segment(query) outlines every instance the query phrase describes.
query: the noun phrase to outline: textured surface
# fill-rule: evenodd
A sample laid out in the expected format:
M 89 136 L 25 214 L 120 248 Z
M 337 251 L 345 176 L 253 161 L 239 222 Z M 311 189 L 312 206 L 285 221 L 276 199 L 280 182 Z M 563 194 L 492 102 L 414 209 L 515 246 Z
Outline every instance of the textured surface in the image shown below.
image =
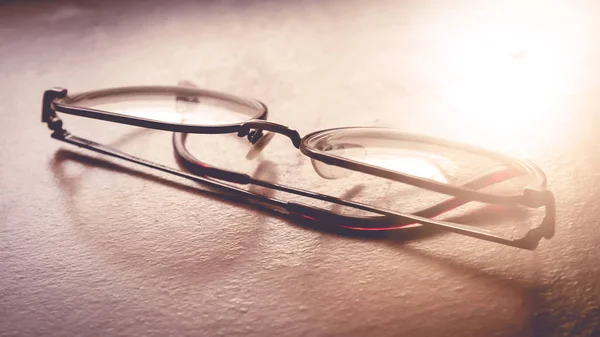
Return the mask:
M 0 86 L 2 90 L 0 174 L 0 335 L 180 336 L 189 335 L 263 336 L 267 335 L 500 336 L 600 336 L 600 250 L 600 151 L 598 130 L 600 126 L 598 5 L 592 2 L 357 1 L 224 1 L 216 2 L 120 1 L 62 1 L 10 1 L 0 5 Z M 286 220 L 206 197 L 192 184 L 89 153 L 52 140 L 39 119 L 41 94 L 49 87 L 59 85 L 74 91 L 133 84 L 174 84 L 185 78 L 200 86 L 261 99 L 270 106 L 273 120 L 292 125 L 303 134 L 316 129 L 342 125 L 382 125 L 469 142 L 525 156 L 544 168 L 558 200 L 557 236 L 531 253 L 454 235 L 378 240 L 343 237 L 304 228 Z M 69 119 L 70 129 L 145 157 L 174 165 L 169 134 Z M 266 154 L 272 179 L 315 189 L 325 188 L 308 164 L 285 143 L 276 141 Z M 226 162 L 234 142 L 207 140 L 204 151 L 206 159 Z M 336 186 L 331 191 L 342 192 L 347 186 Z

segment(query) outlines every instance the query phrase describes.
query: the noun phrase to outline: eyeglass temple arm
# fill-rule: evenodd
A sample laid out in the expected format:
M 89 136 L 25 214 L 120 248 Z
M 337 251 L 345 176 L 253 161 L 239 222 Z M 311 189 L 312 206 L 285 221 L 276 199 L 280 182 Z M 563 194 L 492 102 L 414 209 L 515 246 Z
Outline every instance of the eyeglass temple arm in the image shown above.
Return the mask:
M 555 211 L 553 203 L 550 200 L 546 208 L 546 215 L 541 225 L 528 231 L 522 238 L 510 238 L 498 235 L 491 231 L 471 226 L 426 218 L 410 214 L 403 214 L 392 212 L 386 213 L 392 216 L 397 216 L 400 221 L 407 222 L 409 221 L 420 224 L 435 227 L 442 230 L 475 238 L 523 249 L 534 250 L 539 244 L 542 238 L 551 238 L 554 230 L 548 230 L 549 227 L 554 227 L 554 217 Z M 310 208 L 303 213 L 304 217 L 315 220 L 328 221 L 336 220 L 326 211 L 320 209 Z M 290 203 L 290 211 L 296 213 L 295 207 L 295 203 Z M 341 226 L 345 228 L 355 229 L 351 226 Z

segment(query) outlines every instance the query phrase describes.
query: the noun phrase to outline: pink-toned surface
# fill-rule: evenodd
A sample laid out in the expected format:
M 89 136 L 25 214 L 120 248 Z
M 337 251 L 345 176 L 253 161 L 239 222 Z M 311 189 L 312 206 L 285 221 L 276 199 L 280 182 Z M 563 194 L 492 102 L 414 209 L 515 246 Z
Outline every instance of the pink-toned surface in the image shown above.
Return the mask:
M 412 1 L 297 1 L 145 2 L 23 1 L 0 5 L 1 144 L 0 257 L 0 335 L 180 336 L 191 335 L 263 336 L 268 335 L 497 336 L 600 335 L 599 250 L 600 128 L 598 5 L 593 2 L 536 2 Z M 175 84 L 184 78 L 204 87 L 261 99 L 271 107 L 271 119 L 294 126 L 302 135 L 319 128 L 359 125 L 388 126 L 473 143 L 527 157 L 545 169 L 558 203 L 557 234 L 532 253 L 454 235 L 438 235 L 406 240 L 373 240 L 343 237 L 304 228 L 291 222 L 205 196 L 192 184 L 80 150 L 53 140 L 38 118 L 42 91 L 57 84 L 75 91 L 134 84 Z M 67 119 L 70 131 L 113 144 L 143 157 L 174 165 L 169 133 L 143 131 L 96 122 Z M 349 186 L 324 185 L 284 140 L 275 140 L 265 155 L 270 162 L 270 179 L 340 194 Z M 192 144 L 205 159 L 224 163 L 245 153 L 235 143 L 204 138 Z

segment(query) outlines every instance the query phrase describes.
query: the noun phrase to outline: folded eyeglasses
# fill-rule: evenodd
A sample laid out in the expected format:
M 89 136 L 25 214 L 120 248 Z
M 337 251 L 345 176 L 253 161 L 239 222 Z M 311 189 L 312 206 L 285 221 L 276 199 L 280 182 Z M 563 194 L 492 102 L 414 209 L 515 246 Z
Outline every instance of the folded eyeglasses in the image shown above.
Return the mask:
M 147 86 L 104 89 L 69 95 L 66 89 L 53 88 L 43 94 L 42 120 L 52 131 L 53 138 L 90 150 L 183 177 L 282 213 L 298 215 L 315 222 L 320 226 L 336 226 L 354 230 L 389 231 L 417 224 L 524 249 L 535 249 L 542 238 L 550 239 L 554 235 L 555 202 L 553 194 L 546 188 L 546 177 L 540 168 L 526 160 L 476 147 L 440 139 L 405 133 L 395 129 L 375 127 L 352 127 L 318 130 L 302 137 L 293 129 L 267 120 L 268 108 L 260 101 L 187 86 Z M 258 179 L 247 174 L 212 166 L 199 160 L 189 150 L 186 144 L 187 134 L 229 134 L 247 138 L 252 147 L 247 157 L 255 157 L 277 133 L 290 139 L 291 145 L 310 159 L 316 172 L 325 179 L 334 179 L 354 171 L 449 196 L 444 200 L 412 213 L 407 213 Z M 124 153 L 116 149 L 74 135 L 66 130 L 57 113 L 61 113 L 140 127 L 174 132 L 173 143 L 175 154 L 188 172 L 169 167 Z M 545 207 L 545 218 L 539 226 L 529 229 L 525 235 L 516 238 L 498 234 L 483 228 L 434 219 L 439 215 L 470 202 L 538 208 Z M 254 185 L 331 203 L 371 213 L 371 216 L 352 216 L 299 202 L 286 201 L 242 189 L 241 185 Z M 441 173 L 421 175 L 412 168 L 415 162 L 426 162 L 439 168 Z

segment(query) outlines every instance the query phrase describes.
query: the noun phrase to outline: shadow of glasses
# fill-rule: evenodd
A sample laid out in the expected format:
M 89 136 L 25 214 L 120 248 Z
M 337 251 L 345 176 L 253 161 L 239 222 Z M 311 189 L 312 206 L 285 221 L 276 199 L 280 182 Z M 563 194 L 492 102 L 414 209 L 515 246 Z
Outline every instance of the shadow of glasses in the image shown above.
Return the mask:
M 84 177 L 65 177 L 62 167 L 65 161 L 74 161 L 89 168 L 96 167 L 140 178 L 182 191 L 216 199 L 230 207 L 240 207 L 245 210 L 259 210 L 284 221 L 289 224 L 316 231 L 340 236 L 365 239 L 410 241 L 440 235 L 443 231 L 417 226 L 395 231 L 358 231 L 339 227 L 329 226 L 324 227 L 315 222 L 294 214 L 283 214 L 265 206 L 250 202 L 245 198 L 220 192 L 213 191 L 168 179 L 108 161 L 68 150 L 61 149 L 57 151 L 51 164 L 53 172 L 64 189 L 70 197 L 74 195 L 78 181 Z

